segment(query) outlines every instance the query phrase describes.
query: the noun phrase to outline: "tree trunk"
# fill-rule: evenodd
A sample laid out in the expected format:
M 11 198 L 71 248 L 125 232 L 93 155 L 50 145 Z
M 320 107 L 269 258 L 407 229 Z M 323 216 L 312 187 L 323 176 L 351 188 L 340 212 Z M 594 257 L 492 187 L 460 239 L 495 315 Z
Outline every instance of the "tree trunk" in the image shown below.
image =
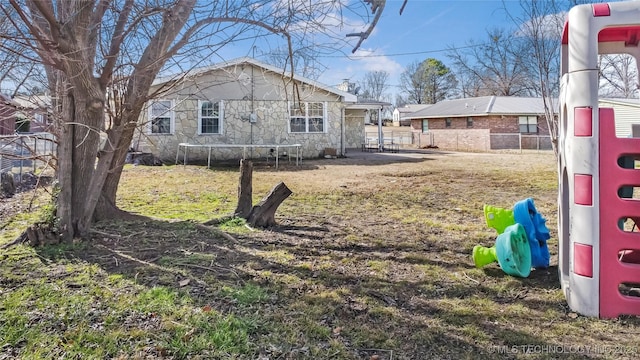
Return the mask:
M 250 160 L 242 159 L 240 161 L 240 172 L 238 190 L 238 203 L 234 215 L 247 219 L 252 209 L 252 178 L 253 164 Z
M 73 213 L 73 196 L 72 167 L 73 159 L 72 155 L 73 141 L 73 126 L 65 122 L 61 119 L 58 119 L 59 139 L 59 144 L 57 148 L 58 167 L 56 173 L 60 189 L 57 199 L 56 213 L 58 220 L 58 230 L 63 242 L 69 242 L 74 238 Z M 60 93 L 64 93 L 62 97 L 61 112 L 61 118 L 73 118 L 73 102 L 72 95 L 65 90 L 58 89 Z M 66 84 L 57 83 L 58 88 L 66 87 Z M 63 82 L 59 78 L 59 82 Z
M 275 212 L 279 206 L 286 198 L 292 194 L 292 192 L 282 181 L 271 190 L 269 194 L 262 199 L 257 205 L 253 207 L 247 219 L 248 223 L 256 227 L 270 227 L 276 225 L 275 216 Z
M 0 198 L 3 197 L 10 198 L 15 194 L 16 190 L 13 173 L 12 174 L 10 171 L 0 172 Z

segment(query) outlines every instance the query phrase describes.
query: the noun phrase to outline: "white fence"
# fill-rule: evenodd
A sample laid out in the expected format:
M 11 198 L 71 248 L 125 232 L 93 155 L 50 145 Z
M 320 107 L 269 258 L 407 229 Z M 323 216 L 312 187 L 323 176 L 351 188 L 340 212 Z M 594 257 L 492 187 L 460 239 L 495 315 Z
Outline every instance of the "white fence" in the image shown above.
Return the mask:
M 55 136 L 50 133 L 30 133 L 26 134 L 6 135 L 0 137 L 0 172 L 12 172 L 20 178 L 23 173 L 31 171 L 35 172 L 39 168 L 50 166 L 55 157 L 57 149 L 57 144 Z
M 390 144 L 403 145 L 410 145 L 413 143 L 412 134 L 410 131 L 400 131 L 388 130 L 386 127 L 383 131 L 383 135 L 384 143 Z M 366 131 L 365 136 L 365 140 L 373 141 L 375 139 L 376 144 L 378 137 L 378 132 Z

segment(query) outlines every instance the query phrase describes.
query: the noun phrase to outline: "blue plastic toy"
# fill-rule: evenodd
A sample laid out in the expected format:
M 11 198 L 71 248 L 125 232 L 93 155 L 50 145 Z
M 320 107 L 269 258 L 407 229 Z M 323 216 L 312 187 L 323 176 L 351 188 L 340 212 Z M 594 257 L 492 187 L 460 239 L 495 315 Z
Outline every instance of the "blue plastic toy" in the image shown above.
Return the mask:
M 550 237 L 549 231 L 546 225 L 546 220 L 536 209 L 532 198 L 528 198 L 518 202 L 514 205 L 513 210 L 499 208 L 488 205 L 484 206 L 485 219 L 488 226 L 495 229 L 499 234 L 503 232 L 507 226 L 517 223 L 521 224 L 524 228 L 531 248 L 532 262 L 532 267 L 537 268 L 549 268 L 550 256 L 547 241 Z
M 473 258 L 475 265 L 479 268 L 487 264 L 497 261 L 504 272 L 509 275 L 520 277 L 528 277 L 531 270 L 531 251 L 524 227 L 520 223 L 516 223 L 506 227 L 503 232 L 497 237 L 495 245 L 489 248 L 480 245 L 476 245 L 473 250 Z
M 523 225 L 528 238 L 531 250 L 532 264 L 533 268 L 548 268 L 550 261 L 550 253 L 547 245 L 547 241 L 550 237 L 550 233 L 546 225 L 546 219 L 535 209 L 533 198 L 528 198 L 518 202 L 514 206 L 513 211 L 515 222 Z

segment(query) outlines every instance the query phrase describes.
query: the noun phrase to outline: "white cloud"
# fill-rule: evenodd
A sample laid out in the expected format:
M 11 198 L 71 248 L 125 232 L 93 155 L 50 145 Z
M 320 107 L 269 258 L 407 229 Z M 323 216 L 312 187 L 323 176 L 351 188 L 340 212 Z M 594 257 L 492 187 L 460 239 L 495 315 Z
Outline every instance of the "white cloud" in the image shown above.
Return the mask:
M 398 76 L 403 70 L 403 66 L 391 58 L 384 55 L 381 50 L 363 49 L 359 49 L 351 58 L 358 62 L 361 65 L 357 66 L 366 72 L 371 71 L 378 71 L 383 70 L 388 72 L 391 78 Z
M 528 36 L 534 31 L 540 31 L 543 36 L 547 38 L 557 39 L 561 36 L 563 27 L 567 15 L 566 11 L 558 13 L 546 15 L 529 20 L 521 24 L 517 30 L 516 30 L 514 35 L 524 37 Z
M 391 85 L 390 92 L 393 92 L 395 86 L 399 81 L 400 74 L 404 71 L 404 67 L 399 63 L 389 57 L 385 56 L 381 50 L 365 49 L 360 49 L 349 58 L 324 63 L 329 69 L 318 79 L 322 82 L 328 85 L 334 86 L 341 83 L 345 78 L 352 82 L 357 82 L 363 79 L 364 75 L 370 71 L 386 71 L 390 74 L 389 83 Z

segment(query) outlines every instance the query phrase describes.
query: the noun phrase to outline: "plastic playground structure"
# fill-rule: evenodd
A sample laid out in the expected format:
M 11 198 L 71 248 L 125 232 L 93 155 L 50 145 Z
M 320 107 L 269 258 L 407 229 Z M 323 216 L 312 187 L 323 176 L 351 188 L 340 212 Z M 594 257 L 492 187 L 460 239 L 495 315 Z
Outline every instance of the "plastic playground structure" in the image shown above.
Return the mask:
M 635 58 L 637 66 L 640 58 L 640 0 L 575 6 L 569 13 L 562 37 L 561 66 L 560 114 L 558 137 L 558 162 L 559 194 L 558 201 L 559 273 L 561 286 L 571 310 L 584 315 L 611 319 L 620 315 L 640 315 L 640 297 L 629 289 L 640 288 L 640 232 L 636 229 L 640 218 L 640 167 L 635 162 L 640 159 L 640 138 L 617 138 L 615 132 L 615 114 L 612 108 L 600 108 L 598 102 L 599 77 L 598 54 L 628 54 Z

